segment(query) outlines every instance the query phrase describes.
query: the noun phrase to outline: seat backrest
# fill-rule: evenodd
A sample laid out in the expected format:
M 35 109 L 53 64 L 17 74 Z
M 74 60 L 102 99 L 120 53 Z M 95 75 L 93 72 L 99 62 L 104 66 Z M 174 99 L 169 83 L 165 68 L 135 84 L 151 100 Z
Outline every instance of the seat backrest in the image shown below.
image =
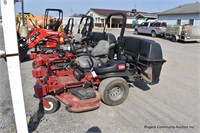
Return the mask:
M 72 44 L 73 42 L 77 43 L 81 43 L 82 39 L 82 34 L 78 34 L 80 33 L 76 34 L 75 35 L 73 39 L 72 40 Z
M 94 43 L 96 43 L 100 41 L 101 40 L 105 40 L 109 42 L 109 44 L 116 43 L 116 41 L 117 43 L 116 38 L 113 34 L 109 33 L 104 34 L 103 32 L 92 32 L 91 34 L 91 38 Z
M 94 46 L 96 44 L 101 40 L 105 40 L 109 42 L 110 48 L 108 57 L 109 59 L 113 59 L 114 57 L 114 53 L 115 55 L 114 50 L 117 43 L 117 41 L 115 35 L 114 35 L 110 33 L 96 32 L 92 32 L 91 37 L 92 42 L 93 40 Z
M 57 31 L 61 23 L 58 21 L 56 21 L 53 25 L 53 31 Z
M 91 55 L 95 57 L 104 55 L 108 55 L 109 53 L 109 42 L 105 40 L 100 40 L 96 46 L 92 49 L 91 54 Z

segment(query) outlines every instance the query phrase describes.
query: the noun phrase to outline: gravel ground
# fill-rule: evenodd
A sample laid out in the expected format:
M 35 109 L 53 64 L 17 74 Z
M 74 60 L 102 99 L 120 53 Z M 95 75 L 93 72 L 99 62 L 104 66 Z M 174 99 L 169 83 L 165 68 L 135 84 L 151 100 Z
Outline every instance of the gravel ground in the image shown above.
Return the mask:
M 114 107 L 108 106 L 102 103 L 99 109 L 93 111 L 81 113 L 70 113 L 65 110 L 63 105 L 55 114 L 45 115 L 38 109 L 39 100 L 33 97 L 34 92 L 33 87 L 35 81 L 31 75 L 31 61 L 21 63 L 21 71 L 26 112 L 29 130 L 30 132 L 37 131 L 43 133 L 48 133 L 57 132 L 61 133 L 72 132 L 77 133 L 92 132 L 115 133 L 150 132 L 154 133 L 167 132 L 196 133 L 200 132 L 200 78 L 200 43 L 195 42 L 193 43 L 186 43 L 180 42 L 174 43 L 163 38 L 154 38 L 144 35 L 136 35 L 143 38 L 152 39 L 161 44 L 164 57 L 167 61 L 163 66 L 159 84 L 151 86 L 147 85 L 140 81 L 136 81 L 135 86 L 131 88 L 127 99 L 123 104 Z M 0 91 L 1 89 L 0 98 L 0 106 L 1 104 L 0 113 L 0 132 L 5 133 L 16 132 L 12 103 L 9 86 L 8 76 L 6 63 L 2 60 L 0 60 Z M 0 49 L 4 49 L 2 29 L 0 25 Z M 133 36 L 133 30 L 126 30 L 125 36 Z M 113 34 L 118 35 L 119 31 L 118 29 L 113 29 L 109 31 L 113 33 Z M 98 31 L 102 31 L 102 29 L 96 29 Z

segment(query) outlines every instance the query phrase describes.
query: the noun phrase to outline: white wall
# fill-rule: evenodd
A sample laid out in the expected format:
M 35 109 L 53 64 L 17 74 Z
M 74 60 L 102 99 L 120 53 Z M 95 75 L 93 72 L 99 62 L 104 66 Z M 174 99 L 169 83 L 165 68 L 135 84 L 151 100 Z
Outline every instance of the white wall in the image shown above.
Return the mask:
M 135 19 L 127 18 L 127 22 L 125 23 L 130 24 L 132 24 L 132 21 Z
M 94 19 L 94 23 L 101 23 L 100 21 L 98 22 L 96 22 L 96 19 L 95 18 L 105 19 L 106 17 L 101 16 L 92 11 L 89 11 L 86 15 L 92 16 L 91 15 L 91 13 Z M 133 19 L 131 18 L 127 18 L 127 24 L 132 24 Z
M 79 25 L 81 18 L 82 17 L 73 17 L 74 19 L 74 25 Z M 63 25 L 66 25 L 68 22 L 69 18 L 72 18 L 70 17 L 64 17 L 63 20 Z
M 92 16 L 94 19 L 94 23 L 101 23 L 101 21 L 99 20 L 104 19 L 106 18 L 97 14 L 91 10 L 85 15 L 90 16 Z M 95 19 L 98 18 L 98 20 Z
M 189 23 L 189 19 L 194 19 L 194 26 L 200 26 L 200 14 L 187 14 L 183 15 L 158 15 L 158 20 L 160 21 L 167 22 L 168 25 L 176 25 L 177 23 L 177 19 L 181 19 L 181 24 L 187 24 Z

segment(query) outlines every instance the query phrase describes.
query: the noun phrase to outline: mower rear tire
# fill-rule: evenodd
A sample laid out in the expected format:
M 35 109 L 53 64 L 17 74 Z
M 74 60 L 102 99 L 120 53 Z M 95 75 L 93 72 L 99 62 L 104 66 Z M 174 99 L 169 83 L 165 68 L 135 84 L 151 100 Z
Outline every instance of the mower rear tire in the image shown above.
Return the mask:
M 42 108 L 43 109 L 45 114 L 51 114 L 55 112 L 59 109 L 60 105 L 60 102 L 55 99 L 56 98 L 46 97 L 47 98 L 43 98 L 49 103 L 50 107 L 48 108 L 44 107 L 40 101 L 40 108 Z
M 100 84 L 98 89 L 101 96 L 102 101 L 106 104 L 110 106 L 115 106 L 120 104 L 124 102 L 128 96 L 129 92 L 129 86 L 127 82 L 122 78 L 115 77 L 113 78 L 108 78 L 103 80 Z

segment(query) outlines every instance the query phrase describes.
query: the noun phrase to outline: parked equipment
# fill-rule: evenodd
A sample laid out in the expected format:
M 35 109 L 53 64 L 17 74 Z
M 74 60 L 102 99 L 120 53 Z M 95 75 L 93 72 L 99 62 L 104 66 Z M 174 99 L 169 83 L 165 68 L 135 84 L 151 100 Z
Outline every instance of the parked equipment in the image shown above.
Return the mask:
M 56 104 L 52 104 L 51 101 L 48 101 L 49 95 L 53 94 L 55 98 L 62 102 L 66 105 L 66 110 L 73 112 L 79 112 L 91 110 L 98 108 L 100 104 L 100 93 L 96 90 L 102 80 L 106 80 L 104 84 L 101 85 L 101 93 L 106 93 L 101 95 L 105 97 L 105 103 L 109 105 L 117 105 L 121 103 L 125 100 L 128 95 L 128 89 L 129 87 L 125 80 L 120 78 L 110 78 L 113 77 L 120 77 L 117 75 L 124 73 L 125 76 L 125 62 L 113 61 L 108 61 L 108 63 L 106 58 L 102 56 L 108 55 L 109 47 L 108 41 L 102 41 L 92 50 L 92 56 L 81 56 L 77 58 L 75 62 L 77 62 L 78 67 L 73 69 L 73 67 L 68 70 L 61 69 L 59 72 L 58 67 L 55 71 L 52 69 L 46 73 L 50 75 L 46 75 L 47 80 L 38 78 L 36 85 L 34 87 L 36 95 L 40 98 L 42 103 L 44 107 L 44 111 L 47 113 L 52 113 L 57 110 L 57 100 L 54 100 Z M 100 78 L 96 76 L 103 72 L 105 76 L 114 72 L 111 77 L 111 74 L 109 79 L 104 77 Z M 107 99 L 108 95 L 106 88 L 111 91 L 112 89 L 115 90 L 115 94 L 113 91 L 110 95 L 114 95 Z M 102 64 L 101 67 L 98 67 L 97 64 Z M 118 94 L 116 93 L 120 93 L 119 96 L 113 96 Z M 93 67 L 94 71 L 90 71 Z M 102 57 L 99 58 L 97 57 L 101 55 Z M 88 64 L 86 60 L 90 61 L 90 64 L 88 61 Z M 101 48 L 104 49 L 102 52 Z M 118 92 L 122 90 L 123 92 Z
M 51 30 L 36 28 L 34 31 L 29 34 L 26 38 L 22 38 L 19 40 L 18 40 L 20 56 L 20 61 L 24 61 L 23 60 L 27 54 L 28 50 L 34 48 L 35 48 L 34 54 L 35 53 L 37 54 L 41 52 L 42 50 L 44 55 L 45 53 L 45 51 L 51 50 L 55 50 L 60 44 L 69 43 L 71 39 L 72 35 L 70 34 L 66 34 L 65 35 L 66 31 L 58 32 Z M 81 43 L 81 41 L 86 41 L 86 43 L 88 39 L 92 30 L 93 22 L 93 18 L 89 16 L 86 16 L 84 15 L 81 20 L 81 21 L 80 25 L 84 19 L 85 21 L 85 23 L 83 27 L 78 29 L 78 35 L 74 37 L 76 42 L 76 40 Z M 36 57 L 35 54 L 34 57 Z M 39 47 L 39 51 L 38 49 Z
M 30 29 L 33 30 L 35 28 L 40 28 L 42 27 L 38 22 L 35 17 L 32 13 L 24 13 L 25 22 L 26 24 L 24 28 L 25 28 L 24 30 L 22 25 L 21 27 L 22 18 L 22 14 L 20 12 L 17 16 L 16 30 L 17 32 L 18 38 L 23 37 L 25 37 L 29 34 L 27 33 L 31 30 Z M 28 30 L 29 28 L 29 31 Z
M 165 61 L 162 56 L 162 51 L 160 45 L 156 42 L 139 38 L 129 37 L 123 37 L 126 23 L 126 16 L 122 13 L 115 13 L 108 16 L 106 20 L 106 25 L 107 25 L 111 17 L 114 16 L 122 17 L 123 21 L 121 31 L 117 41 L 112 41 L 116 39 L 110 34 L 106 33 L 106 26 L 105 27 L 103 33 L 94 33 L 92 37 L 95 41 L 102 37 L 90 52 L 88 49 L 88 45 L 85 46 L 87 52 L 82 55 L 76 57 L 75 61 L 59 62 L 59 63 L 54 61 L 47 63 L 46 67 L 42 66 L 36 68 L 31 72 L 36 79 L 36 83 L 34 87 L 35 92 L 35 96 L 39 98 L 41 107 L 43 108 L 45 113 L 53 113 L 58 110 L 60 102 L 64 103 L 67 110 L 71 112 L 81 112 L 96 109 L 100 106 L 100 99 L 106 104 L 112 106 L 118 105 L 124 102 L 128 96 L 129 91 L 129 87 L 128 83 L 132 83 L 135 78 L 141 78 L 149 84 L 155 84 L 159 82 L 159 78 L 162 65 Z M 113 55 L 117 55 L 114 60 L 114 56 L 109 56 L 110 52 Z
M 31 28 L 32 31 L 34 26 L 34 28 L 39 28 L 52 29 L 50 30 L 61 32 L 63 27 L 62 23 L 63 17 L 63 11 L 60 9 L 49 9 L 49 8 L 45 10 L 45 15 L 42 17 L 36 16 L 36 17 L 31 13 L 24 13 L 24 15 L 26 26 L 27 28 Z M 18 38 L 22 37 L 26 37 L 28 34 L 28 30 L 24 30 L 22 25 L 22 30 L 20 30 L 21 28 L 22 15 L 20 12 L 17 16 L 17 22 L 16 26 L 17 28 Z M 53 13 L 57 13 L 58 17 L 59 18 L 51 18 L 53 17 L 49 14 Z
M 143 22 L 142 24 L 138 25 L 135 27 L 135 32 L 133 33 L 138 34 L 149 34 L 153 37 L 155 37 L 161 35 L 161 36 L 165 34 L 167 24 L 164 22 Z
M 80 62 L 79 67 L 70 69 L 66 71 L 65 69 L 61 69 L 58 72 L 58 68 L 54 71 L 50 71 L 46 72 L 46 76 L 42 78 L 38 78 L 36 85 L 34 87 L 36 96 L 40 98 L 41 103 L 44 107 L 45 113 L 53 113 L 58 109 L 59 101 L 65 104 L 68 111 L 75 112 L 79 112 L 91 110 L 98 108 L 100 104 L 100 98 L 105 103 L 112 106 L 122 104 L 120 103 L 124 102 L 128 95 L 128 82 L 131 83 L 136 78 L 141 78 L 145 81 L 150 84 L 155 84 L 159 82 L 159 78 L 161 69 L 164 62 L 162 58 L 162 53 L 159 45 L 153 41 L 149 41 L 149 42 L 145 40 L 140 43 L 138 41 L 137 50 L 131 46 L 135 43 L 131 42 L 136 40 L 141 41 L 140 38 L 125 37 L 124 50 L 126 54 L 122 59 L 126 59 L 126 61 L 122 60 L 110 60 L 106 63 L 99 66 L 93 65 L 96 64 L 92 61 L 96 61 L 92 56 L 88 57 L 84 56 L 79 57 L 76 61 Z M 106 54 L 101 51 L 96 51 L 93 53 L 99 53 Z M 91 69 L 87 61 L 90 61 L 92 64 Z M 106 47 L 102 48 L 104 51 Z M 147 50 L 143 50 L 144 47 Z
M 106 33 L 106 28 L 102 31 L 104 32 L 92 32 L 93 22 L 93 21 L 92 17 L 88 16 L 83 16 L 80 22 L 80 23 L 78 30 L 78 34 L 76 35 L 75 36 L 73 40 L 74 40 L 72 44 L 62 45 L 60 45 L 59 50 L 56 50 L 60 53 L 42 54 L 38 54 L 40 55 L 34 54 L 35 53 L 30 54 L 30 58 L 33 59 L 33 68 L 35 68 L 41 66 L 45 66 L 49 62 L 60 60 L 61 63 L 61 60 L 70 59 L 74 59 L 74 56 L 81 56 L 79 55 L 87 52 L 87 51 L 85 47 L 85 43 L 88 47 L 87 48 L 90 52 L 92 48 L 92 47 L 96 46 L 97 43 L 101 40 L 108 40 L 110 47 L 111 45 L 110 50 L 108 58 L 111 59 L 115 58 L 114 57 L 114 54 L 115 48 L 117 41 L 114 35 L 110 33 Z M 120 35 L 119 39 L 123 37 L 124 29 L 125 28 L 121 28 Z M 75 41 L 76 39 L 76 37 L 81 39 L 77 39 L 78 40 L 83 41 L 82 43 L 78 43 Z M 83 18 L 87 18 L 83 26 L 80 26 L 81 25 L 82 25 Z M 106 24 L 105 22 L 105 28 L 109 23 L 109 21 L 108 20 Z M 69 48 L 64 48 L 68 45 Z M 124 20 L 123 23 L 125 23 Z M 89 20 L 89 25 L 88 23 Z M 124 24 L 123 27 L 125 26 Z
M 63 44 L 64 42 L 64 33 L 60 33 L 50 30 L 38 28 L 37 28 L 32 32 L 25 38 L 20 38 L 18 41 L 19 50 L 20 56 L 20 61 L 23 61 L 26 56 L 28 51 L 33 48 L 35 48 L 35 51 L 33 52 L 37 53 L 41 51 L 40 50 L 49 49 L 56 48 L 57 44 L 58 43 Z M 38 48 L 40 49 L 39 51 Z
M 90 33 L 91 34 L 93 23 L 93 18 L 89 16 L 82 16 L 82 18 L 80 22 L 81 25 L 84 19 L 85 21 L 83 28 L 79 28 L 78 30 L 78 34 L 73 35 L 72 33 L 73 23 L 73 19 L 69 19 L 68 23 L 65 28 L 64 31 L 64 38 L 65 44 L 56 46 L 52 52 L 44 52 L 39 54 L 37 53 L 31 53 L 30 55 L 30 59 L 34 59 L 33 62 L 33 66 L 34 68 L 39 66 L 44 65 L 49 62 L 51 62 L 58 59 L 63 60 L 60 58 L 67 59 L 73 59 L 74 57 L 73 53 L 74 54 L 79 54 L 82 52 L 86 52 L 86 50 L 87 49 L 83 48 L 84 44 L 90 44 L 91 37 Z M 71 22 L 72 21 L 71 27 L 70 30 L 67 29 L 70 27 L 69 25 Z M 72 48 L 70 47 L 73 46 Z M 67 52 L 69 53 L 64 53 Z
M 167 26 L 166 32 L 165 34 L 166 38 L 170 38 L 171 40 L 171 41 L 175 42 L 179 40 L 187 42 L 192 41 L 200 41 L 200 27 L 194 26 L 187 24 L 183 25 L 179 25 Z

